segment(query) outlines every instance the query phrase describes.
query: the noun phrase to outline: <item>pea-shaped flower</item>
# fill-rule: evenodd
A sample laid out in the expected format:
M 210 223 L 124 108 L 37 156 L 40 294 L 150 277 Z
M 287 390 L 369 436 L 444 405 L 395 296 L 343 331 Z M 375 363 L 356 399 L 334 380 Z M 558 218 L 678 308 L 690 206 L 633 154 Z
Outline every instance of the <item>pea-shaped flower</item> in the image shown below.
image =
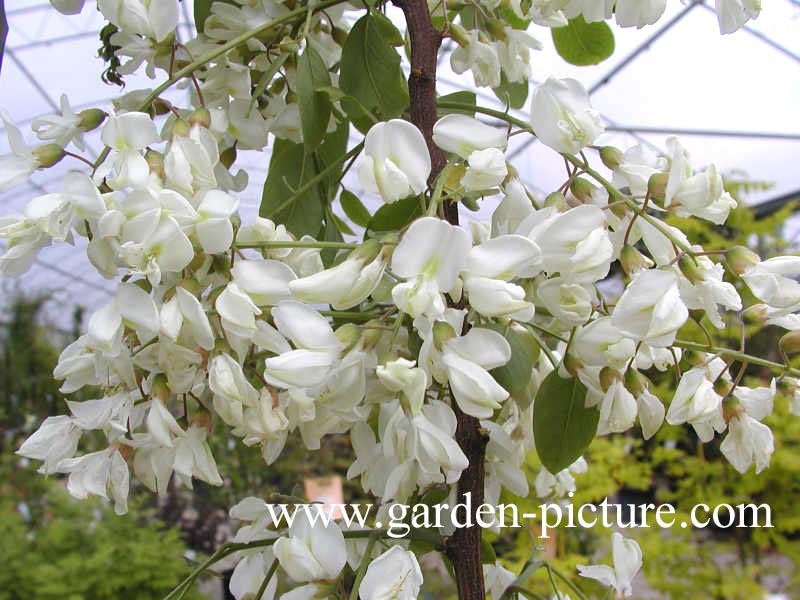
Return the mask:
M 561 153 L 577 153 L 585 146 L 591 144 L 604 130 L 598 112 L 591 107 L 588 93 L 579 82 L 571 78 L 561 79 L 551 77 L 535 88 L 532 95 L 531 114 L 531 124 L 538 138 L 545 144 Z

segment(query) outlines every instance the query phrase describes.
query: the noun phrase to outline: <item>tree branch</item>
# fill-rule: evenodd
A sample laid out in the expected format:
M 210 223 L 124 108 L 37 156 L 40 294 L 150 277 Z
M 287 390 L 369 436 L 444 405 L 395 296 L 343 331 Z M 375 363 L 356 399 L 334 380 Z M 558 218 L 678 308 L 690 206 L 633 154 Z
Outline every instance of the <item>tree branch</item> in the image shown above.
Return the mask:
M 485 594 L 481 555 L 481 528 L 476 524 L 475 511 L 483 502 L 485 474 L 484 462 L 487 437 L 481 428 L 478 419 L 463 413 L 455 403 L 453 408 L 457 418 L 456 440 L 469 461 L 468 467 L 462 472 L 458 485 L 459 502 L 466 503 L 468 497 L 473 508 L 470 518 L 473 526 L 458 528 L 445 545 L 445 550 L 454 567 L 459 600 L 485 600 Z M 437 117 L 436 79 L 437 59 L 443 35 L 432 24 L 426 0 L 393 0 L 404 11 L 411 44 L 411 73 L 409 77 L 410 111 L 411 120 L 423 133 L 431 158 L 432 169 L 428 184 L 433 184 L 446 165 L 443 151 L 434 144 L 432 134 Z M 443 207 L 446 220 L 455 226 L 459 223 L 457 202 L 446 202 Z

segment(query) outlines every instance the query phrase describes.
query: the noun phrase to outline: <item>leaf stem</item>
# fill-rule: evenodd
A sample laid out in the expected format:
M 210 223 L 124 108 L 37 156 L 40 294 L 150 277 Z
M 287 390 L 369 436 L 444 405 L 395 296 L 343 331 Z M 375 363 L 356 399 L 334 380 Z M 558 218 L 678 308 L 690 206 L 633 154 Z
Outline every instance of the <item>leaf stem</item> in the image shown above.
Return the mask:
M 233 246 L 237 249 L 253 249 L 276 248 L 306 248 L 337 249 L 354 249 L 358 248 L 360 244 L 334 241 L 304 241 L 279 240 L 275 241 L 251 242 L 237 243 Z

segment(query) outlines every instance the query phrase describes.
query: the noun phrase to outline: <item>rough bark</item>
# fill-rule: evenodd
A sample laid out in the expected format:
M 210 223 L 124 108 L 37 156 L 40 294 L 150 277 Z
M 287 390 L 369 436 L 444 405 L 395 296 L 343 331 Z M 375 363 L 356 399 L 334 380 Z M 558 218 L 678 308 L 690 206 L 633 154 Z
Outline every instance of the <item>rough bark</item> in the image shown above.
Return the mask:
M 461 475 L 458 486 L 458 502 L 466 502 L 467 497 L 471 499 L 472 513 L 469 518 L 473 526 L 458 528 L 446 542 L 445 549 L 454 566 L 459 600 L 486 600 L 481 557 L 481 530 L 475 519 L 476 509 L 483 503 L 485 472 L 484 461 L 487 438 L 476 418 L 465 414 L 454 404 L 457 421 L 456 440 L 469 461 L 469 466 Z M 429 183 L 433 183 L 446 164 L 443 152 L 433 143 L 432 130 L 437 118 L 436 101 L 436 73 L 438 53 L 443 35 L 432 24 L 426 0 L 393 0 L 404 12 L 411 45 L 411 73 L 409 77 L 410 109 L 411 120 L 422 132 L 430 152 L 432 167 Z M 455 226 L 459 223 L 457 202 L 445 202 L 444 214 L 447 221 Z

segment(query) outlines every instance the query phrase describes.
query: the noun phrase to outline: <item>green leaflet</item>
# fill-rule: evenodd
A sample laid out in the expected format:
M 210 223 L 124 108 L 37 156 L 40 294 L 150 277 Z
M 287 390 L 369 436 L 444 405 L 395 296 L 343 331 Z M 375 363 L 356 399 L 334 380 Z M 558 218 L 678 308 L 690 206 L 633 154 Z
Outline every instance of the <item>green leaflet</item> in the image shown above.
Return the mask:
M 356 22 L 350 31 L 342 51 L 339 84 L 343 92 L 357 101 L 367 110 L 382 119 L 386 119 L 399 116 L 408 105 L 409 101 L 407 84 L 400 65 L 400 56 L 393 46 L 399 41 L 402 42 L 402 36 L 386 17 L 378 14 L 368 13 Z
M 615 44 L 613 32 L 605 22 L 599 22 L 587 23 L 580 14 L 577 18 L 571 19 L 565 27 L 551 29 L 553 40 L 557 51 L 564 60 L 574 65 L 583 66 L 598 64 L 612 55 L 615 48 Z
M 331 102 L 329 96 L 319 89 L 331 86 L 331 78 L 324 61 L 312 47 L 308 45 L 302 55 L 298 58 L 296 86 L 304 146 L 309 151 L 316 149 L 323 140 L 331 114 Z
M 534 403 L 534 434 L 536 449 L 541 462 L 551 473 L 555 474 L 569 466 L 583 455 L 596 434 L 599 418 L 599 410 L 593 407 L 587 409 L 585 402 L 587 391 L 584 385 L 575 377 L 567 379 L 560 378 L 557 368 L 547 376 L 539 387 Z

